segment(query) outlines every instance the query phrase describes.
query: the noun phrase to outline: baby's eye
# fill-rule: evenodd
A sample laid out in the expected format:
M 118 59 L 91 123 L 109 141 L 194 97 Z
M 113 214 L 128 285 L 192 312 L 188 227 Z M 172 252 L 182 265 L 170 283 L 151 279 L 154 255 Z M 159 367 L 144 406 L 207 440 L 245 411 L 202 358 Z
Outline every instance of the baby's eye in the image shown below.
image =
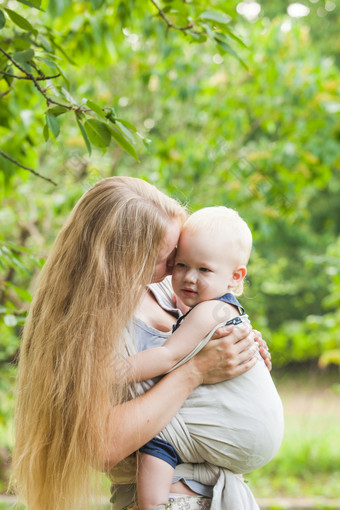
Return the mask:
M 203 267 L 202 267 L 198 269 L 202 272 L 206 272 L 206 273 L 211 271 L 207 268 Z
M 176 267 L 180 268 L 184 268 L 185 266 L 185 264 L 183 263 L 177 262 L 176 265 Z

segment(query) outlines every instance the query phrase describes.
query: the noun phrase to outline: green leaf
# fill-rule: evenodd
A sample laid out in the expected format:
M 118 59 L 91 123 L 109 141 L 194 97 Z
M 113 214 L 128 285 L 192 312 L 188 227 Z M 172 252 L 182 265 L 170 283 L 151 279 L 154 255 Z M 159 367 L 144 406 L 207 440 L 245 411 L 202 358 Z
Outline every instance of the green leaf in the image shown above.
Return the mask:
M 77 115 L 76 116 L 77 123 L 78 125 L 80 130 L 86 145 L 86 146 L 90 156 L 92 151 L 91 149 L 91 145 L 85 130 L 84 127 L 79 119 Z
M 227 43 L 218 39 L 219 38 L 215 38 L 217 44 L 225 51 L 239 60 L 239 61 L 246 70 L 248 70 L 248 66 L 246 64 L 230 45 Z
M 52 40 L 50 41 L 53 47 L 59 50 L 72 65 L 77 65 L 75 61 L 67 54 L 63 48 L 63 47 L 56 43 L 54 39 L 50 39 Z
M 58 64 L 56 62 L 56 66 L 58 70 L 62 76 L 68 89 L 70 89 L 70 82 L 66 76 L 64 72 Z
M 121 148 L 129 154 L 136 160 L 139 161 L 139 159 L 136 152 L 134 148 L 123 136 L 120 132 L 110 126 L 109 125 L 109 129 L 112 135 L 112 136 Z
M 129 129 L 134 132 L 137 132 L 137 128 L 131 123 L 130 122 L 120 118 L 116 118 L 115 120 L 119 122 Z
M 112 107 L 106 108 L 107 112 L 105 116 L 108 120 L 114 123 L 116 118 L 116 112 L 114 108 Z
M 40 4 L 41 6 L 41 1 L 39 0 L 34 0 L 30 1 L 26 0 L 16 0 L 19 2 L 30 7 L 40 10 L 40 11 L 44 12 L 42 8 L 41 10 Z
M 221 33 L 219 32 L 215 33 L 215 39 L 221 40 L 222 42 L 226 42 L 228 45 L 228 41 L 227 39 L 228 37 L 233 39 L 239 43 L 243 47 L 248 49 L 247 45 L 237 36 L 234 34 L 232 30 L 231 31 L 229 27 L 224 27 L 223 30 L 227 33 Z
M 187 33 L 188 34 L 192 37 L 192 42 L 198 43 L 205 42 L 206 40 L 206 36 L 202 33 L 197 33 L 193 31 L 188 30 Z
M 29 63 L 25 62 L 23 62 L 19 65 L 29 74 L 33 73 L 32 72 L 32 68 Z
M 205 23 L 201 23 L 201 25 L 206 31 L 207 36 L 214 41 L 215 35 L 213 31 L 209 25 L 210 24 Z
M 10 282 L 5 282 L 5 285 L 10 288 L 23 300 L 29 302 L 31 302 L 32 298 L 31 294 L 26 290 L 15 285 Z
M 53 69 L 56 69 L 57 67 L 57 65 L 52 61 L 43 57 L 38 56 L 37 59 L 45 64 L 49 67 Z
M 46 115 L 46 119 L 48 127 L 52 133 L 55 139 L 57 138 L 60 132 L 60 126 L 58 121 L 55 115 L 52 114 L 47 112 Z
M 125 125 L 116 119 L 115 124 L 116 127 L 129 139 L 131 143 L 134 143 L 134 139 L 130 131 L 125 126 Z
M 63 114 L 67 112 L 68 110 L 67 108 L 60 106 L 57 105 L 57 106 L 52 107 L 48 109 L 46 113 L 50 113 L 55 116 L 58 117 L 58 116 Z
M 68 90 L 61 86 L 61 87 L 58 88 L 60 95 L 70 103 L 74 105 L 76 102 L 74 98 L 73 98 Z
M 15 256 L 13 252 L 4 245 L 0 246 L 0 261 L 7 266 L 12 268 L 16 271 L 23 275 L 27 275 L 30 276 L 30 274 L 28 270 L 21 261 L 19 257 Z
M 32 33 L 35 35 L 39 34 L 38 33 L 27 19 L 24 18 L 13 10 L 6 8 L 5 10 L 8 15 L 13 22 L 14 23 L 19 27 L 24 30 Z
M 41 43 L 44 49 L 48 52 L 53 52 L 53 49 L 51 44 L 49 40 L 44 36 L 40 33 L 39 32 L 38 39 Z
M 49 129 L 47 123 L 44 126 L 43 131 L 43 135 L 46 142 L 48 141 L 49 137 Z
M 105 119 L 106 114 L 105 113 L 101 107 L 97 104 L 91 100 L 87 99 L 86 103 L 91 109 L 92 110 L 96 113 L 101 117 Z
M 85 129 L 89 139 L 95 146 L 102 148 L 109 146 L 111 139 L 111 133 L 107 125 L 103 122 L 99 121 L 95 119 L 88 119 L 84 124 Z
M 199 17 L 200 18 L 205 20 L 214 21 L 220 24 L 227 24 L 229 23 L 231 19 L 223 14 L 211 11 L 206 11 L 202 13 L 201 13 Z
M 98 9 L 103 5 L 104 1 L 105 0 L 91 0 L 92 6 L 94 10 L 97 10 Z
M 4 236 L 1 235 L 0 238 L 0 249 L 1 251 L 1 247 L 6 247 L 4 248 L 8 251 L 15 251 L 21 253 L 32 253 L 32 251 L 28 248 L 18 245 L 12 242 L 6 241 L 5 240 Z
M 64 12 L 67 6 L 70 4 L 71 0 L 50 0 L 48 4 L 48 10 L 52 17 L 56 17 L 61 16 Z
M 14 60 L 18 62 L 19 63 L 25 63 L 32 59 L 34 56 L 34 50 L 32 49 L 27 49 L 27 50 L 16 52 L 14 52 L 13 56 Z
M 5 16 L 2 10 L 0 10 L 0 29 L 2 29 L 4 27 L 6 20 Z

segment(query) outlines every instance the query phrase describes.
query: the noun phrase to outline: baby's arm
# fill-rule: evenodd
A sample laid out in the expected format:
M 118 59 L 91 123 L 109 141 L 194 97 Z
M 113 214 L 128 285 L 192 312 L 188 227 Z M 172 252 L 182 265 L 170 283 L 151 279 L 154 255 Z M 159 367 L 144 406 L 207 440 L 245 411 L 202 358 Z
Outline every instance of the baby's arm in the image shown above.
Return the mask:
M 128 358 L 129 368 L 128 378 L 129 382 L 136 381 L 140 381 L 161 375 L 167 372 L 195 348 L 200 342 L 220 321 L 213 316 L 217 301 L 206 301 L 197 305 L 183 321 L 181 325 L 168 339 L 163 346 L 149 349 Z M 236 308 L 232 307 L 235 316 L 237 314 Z M 224 303 L 229 309 L 230 305 Z

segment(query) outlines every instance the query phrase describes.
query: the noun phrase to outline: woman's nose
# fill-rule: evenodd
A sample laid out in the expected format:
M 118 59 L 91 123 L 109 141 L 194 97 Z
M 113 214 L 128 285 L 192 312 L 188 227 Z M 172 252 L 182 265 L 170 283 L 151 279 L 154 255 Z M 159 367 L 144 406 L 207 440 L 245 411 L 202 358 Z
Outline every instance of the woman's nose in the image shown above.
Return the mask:
M 176 252 L 174 249 L 174 251 L 170 256 L 167 261 L 166 267 L 167 275 L 171 275 L 172 274 L 175 262 L 175 258 Z

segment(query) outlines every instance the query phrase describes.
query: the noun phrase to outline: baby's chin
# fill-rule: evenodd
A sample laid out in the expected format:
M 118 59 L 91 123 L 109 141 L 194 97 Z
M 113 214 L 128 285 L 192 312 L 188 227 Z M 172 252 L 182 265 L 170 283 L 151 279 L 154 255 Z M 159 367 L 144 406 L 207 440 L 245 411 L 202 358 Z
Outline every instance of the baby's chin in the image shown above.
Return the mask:
M 196 296 L 191 298 L 190 297 L 184 298 L 186 297 L 181 297 L 181 299 L 184 305 L 191 308 L 195 306 L 201 302 L 201 300 Z

